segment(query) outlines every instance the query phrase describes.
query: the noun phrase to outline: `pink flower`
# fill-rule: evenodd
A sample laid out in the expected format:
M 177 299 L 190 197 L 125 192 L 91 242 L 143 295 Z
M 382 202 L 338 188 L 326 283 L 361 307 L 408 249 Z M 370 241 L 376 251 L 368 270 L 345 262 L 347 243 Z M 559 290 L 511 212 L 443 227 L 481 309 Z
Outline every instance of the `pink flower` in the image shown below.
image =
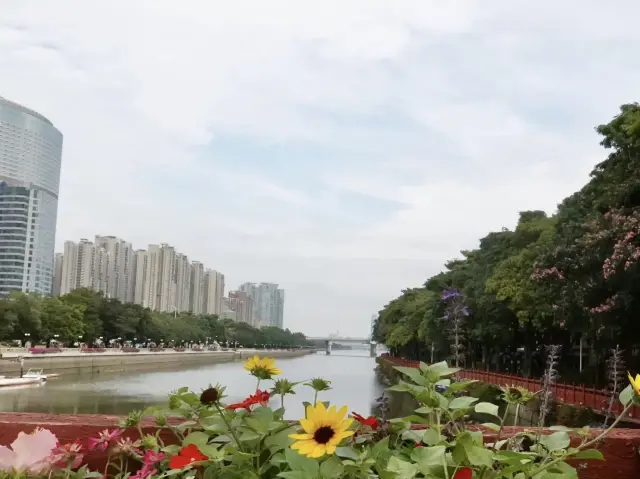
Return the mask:
M 59 468 L 64 468 L 77 469 L 82 464 L 83 454 L 81 453 L 82 449 L 82 445 L 76 442 L 58 446 L 53 450 L 49 459 L 53 465 Z
M 143 466 L 135 475 L 131 476 L 131 479 L 145 479 L 157 473 L 158 472 L 156 467 L 158 463 L 162 462 L 165 458 L 165 453 L 157 453 L 151 450 L 145 452 L 143 459 L 142 457 Z
M 58 446 L 58 441 L 55 435 L 48 430 L 37 428 L 33 433 L 27 434 L 20 432 L 10 448 L 4 446 L 0 446 L 0 470 L 7 472 L 12 472 L 21 473 L 25 472 L 31 475 L 37 475 L 47 473 L 51 467 L 51 462 L 48 460 L 52 452 Z
M 115 429 L 111 431 L 106 429 L 99 433 L 99 438 L 88 438 L 88 447 L 90 451 L 97 450 L 102 451 L 106 451 L 113 443 L 119 439 L 122 434 L 122 430 Z

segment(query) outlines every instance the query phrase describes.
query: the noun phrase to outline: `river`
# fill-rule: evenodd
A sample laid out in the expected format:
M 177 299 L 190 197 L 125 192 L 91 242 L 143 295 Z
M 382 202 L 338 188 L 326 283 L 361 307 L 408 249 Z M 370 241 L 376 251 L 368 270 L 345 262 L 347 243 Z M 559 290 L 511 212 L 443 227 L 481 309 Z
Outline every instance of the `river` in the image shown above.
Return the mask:
M 226 386 L 227 403 L 240 401 L 255 390 L 256 380 L 243 369 L 241 361 L 218 364 L 139 372 L 85 375 L 66 375 L 53 379 L 42 385 L 0 389 L 0 412 L 32 412 L 80 414 L 125 414 L 130 411 L 164 403 L 170 392 L 184 385 L 197 393 L 211 384 L 219 383 Z M 332 390 L 320 394 L 319 399 L 327 400 L 336 405 L 348 405 L 349 410 L 365 415 L 370 414 L 375 398 L 380 396 L 384 389 L 378 381 L 374 370 L 376 365 L 375 360 L 369 357 L 368 351 L 354 350 L 340 350 L 329 356 L 319 353 L 291 359 L 277 359 L 277 366 L 283 370 L 283 377 L 295 382 L 307 380 L 314 377 L 322 377 L 331 381 Z M 313 390 L 298 384 L 295 395 L 286 397 L 287 419 L 303 417 L 302 401 L 313 401 Z M 279 399 L 272 399 L 274 407 L 279 407 Z M 270 386 L 270 381 L 264 381 L 262 387 Z

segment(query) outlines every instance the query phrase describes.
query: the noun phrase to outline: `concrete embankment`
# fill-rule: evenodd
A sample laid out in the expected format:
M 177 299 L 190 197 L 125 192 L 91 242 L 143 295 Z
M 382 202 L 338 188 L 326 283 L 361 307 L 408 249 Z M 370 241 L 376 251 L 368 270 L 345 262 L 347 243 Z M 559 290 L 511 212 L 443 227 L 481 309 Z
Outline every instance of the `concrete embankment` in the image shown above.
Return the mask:
M 165 352 L 153 352 L 141 351 L 137 353 L 112 352 L 94 353 L 67 352 L 54 354 L 38 355 L 24 354 L 24 370 L 31 368 L 42 368 L 46 374 L 51 373 L 75 374 L 84 373 L 102 373 L 149 369 L 160 369 L 186 365 L 206 365 L 245 359 L 256 354 L 277 358 L 291 358 L 303 356 L 315 351 L 302 350 L 288 351 L 277 350 L 269 351 L 247 349 L 235 351 L 177 352 L 173 351 Z M 0 374 L 9 376 L 19 374 L 21 367 L 16 353 L 4 354 L 0 363 Z

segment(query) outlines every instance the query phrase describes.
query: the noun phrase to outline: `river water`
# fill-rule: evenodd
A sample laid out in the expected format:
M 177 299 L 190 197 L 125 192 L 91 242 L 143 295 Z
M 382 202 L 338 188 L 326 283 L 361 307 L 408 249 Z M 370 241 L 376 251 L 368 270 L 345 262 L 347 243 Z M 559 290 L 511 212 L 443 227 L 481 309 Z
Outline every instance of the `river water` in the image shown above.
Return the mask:
M 256 379 L 243 370 L 242 361 L 202 366 L 186 366 L 169 370 L 87 375 L 63 375 L 42 385 L 11 388 L 0 388 L 0 412 L 32 412 L 80 414 L 125 414 L 130 411 L 164 403 L 170 392 L 185 385 L 197 393 L 211 384 L 219 383 L 227 387 L 225 403 L 238 402 L 255 391 Z M 277 359 L 277 366 L 283 370 L 283 377 L 295 382 L 307 380 L 314 377 L 322 377 L 331 381 L 332 390 L 320 394 L 319 399 L 327 400 L 336 405 L 348 405 L 349 410 L 365 415 L 371 412 L 375 399 L 381 395 L 384 388 L 378 381 L 375 371 L 376 361 L 368 356 L 368 351 L 349 350 L 335 352 L 330 356 L 320 353 L 289 359 Z M 313 401 L 313 392 L 310 388 L 299 385 L 296 389 L 296 395 L 284 398 L 288 419 L 303 417 L 302 401 Z M 274 398 L 272 406 L 279 407 L 279 398 Z M 264 381 L 262 387 L 270 386 L 270 382 Z

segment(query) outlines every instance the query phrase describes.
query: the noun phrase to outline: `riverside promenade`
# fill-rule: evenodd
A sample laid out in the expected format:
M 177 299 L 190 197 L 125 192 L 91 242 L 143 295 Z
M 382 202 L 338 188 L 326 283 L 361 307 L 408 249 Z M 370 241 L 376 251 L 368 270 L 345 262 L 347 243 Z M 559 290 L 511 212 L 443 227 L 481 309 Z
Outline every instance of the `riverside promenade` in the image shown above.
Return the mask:
M 122 372 L 126 371 L 170 367 L 174 365 L 195 364 L 213 364 L 245 359 L 256 354 L 279 358 L 294 358 L 313 353 L 316 351 L 299 349 L 289 350 L 242 349 L 213 351 L 205 350 L 201 351 L 193 350 L 178 351 L 171 349 L 166 349 L 162 351 L 153 351 L 146 349 L 140 349 L 136 352 L 112 348 L 107 349 L 102 352 L 84 352 L 78 349 L 64 349 L 60 352 L 53 353 L 37 354 L 31 353 L 22 348 L 9 348 L 0 350 L 2 357 L 0 361 L 0 375 L 13 375 L 20 374 L 21 369 L 27 370 L 33 368 L 43 369 L 46 373 L 60 373 L 64 374 Z M 19 357 L 24 358 L 21 366 Z

